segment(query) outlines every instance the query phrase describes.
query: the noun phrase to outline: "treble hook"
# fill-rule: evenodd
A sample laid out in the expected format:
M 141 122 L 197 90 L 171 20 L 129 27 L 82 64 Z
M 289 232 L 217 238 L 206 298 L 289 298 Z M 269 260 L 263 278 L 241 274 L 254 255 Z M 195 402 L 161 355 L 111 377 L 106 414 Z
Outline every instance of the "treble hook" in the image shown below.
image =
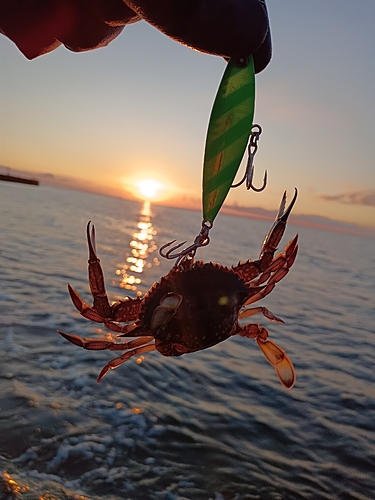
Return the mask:
M 256 188 L 253 184 L 254 170 L 254 158 L 258 148 L 258 141 L 262 132 L 262 129 L 260 125 L 253 125 L 248 148 L 248 160 L 244 175 L 240 182 L 231 186 L 232 189 L 238 187 L 246 181 L 246 187 L 248 190 L 251 189 L 256 192 L 260 192 L 264 190 L 267 184 L 267 169 L 265 172 L 263 180 L 263 184 L 260 188 Z M 253 129 L 257 129 L 254 132 Z
M 202 223 L 202 227 L 199 235 L 195 239 L 193 244 L 182 250 L 178 252 L 174 253 L 177 249 L 181 248 L 186 242 L 186 241 L 180 243 L 174 246 L 164 253 L 164 251 L 166 248 L 171 246 L 177 240 L 173 240 L 163 245 L 159 250 L 159 254 L 163 257 L 169 259 L 177 259 L 175 266 L 178 266 L 182 259 L 187 257 L 192 258 L 194 257 L 197 249 L 204 246 L 208 245 L 210 241 L 208 234 L 213 225 L 212 221 L 205 221 L 205 219 Z

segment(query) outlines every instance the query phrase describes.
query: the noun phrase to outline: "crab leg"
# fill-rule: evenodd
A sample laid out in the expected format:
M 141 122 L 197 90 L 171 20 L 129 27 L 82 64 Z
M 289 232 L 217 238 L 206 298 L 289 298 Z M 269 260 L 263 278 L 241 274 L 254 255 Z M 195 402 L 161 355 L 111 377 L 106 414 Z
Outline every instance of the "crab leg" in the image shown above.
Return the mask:
M 112 351 L 121 350 L 127 350 L 123 355 L 112 360 L 102 369 L 97 380 L 98 383 L 108 371 L 116 368 L 129 359 L 133 355 L 154 351 L 156 348 L 154 343 L 148 344 L 154 340 L 154 337 L 150 336 L 145 336 L 137 338 L 128 342 L 120 343 L 89 338 L 84 339 L 76 335 L 65 333 L 58 330 L 58 333 L 73 344 L 88 350 L 103 350 L 108 349 Z
M 103 350 L 108 349 L 113 351 L 118 350 L 125 350 L 134 348 L 148 343 L 155 339 L 154 337 L 148 336 L 139 337 L 135 339 L 128 342 L 121 343 L 117 343 L 113 341 L 108 341 L 91 338 L 86 338 L 84 339 L 78 336 L 79 335 L 69 334 L 58 330 L 58 333 L 71 343 L 78 346 L 88 350 Z
M 157 349 L 154 343 L 152 343 L 126 352 L 121 356 L 113 359 L 102 369 L 97 379 L 98 384 L 102 378 L 106 375 L 108 371 L 116 368 L 128 360 L 132 356 L 141 354 L 147 352 L 151 352 Z M 138 340 L 142 338 L 150 338 L 148 337 L 140 337 Z
M 261 350 L 269 363 L 274 367 L 277 375 L 280 381 L 284 388 L 290 389 L 294 386 L 296 379 L 295 370 L 293 365 L 290 359 L 285 352 L 285 351 L 275 344 L 275 343 L 268 340 L 267 341 L 263 341 L 259 339 L 256 339 L 258 346 Z
M 138 297 L 134 298 L 127 297 L 126 299 L 117 302 L 111 306 L 111 319 L 102 317 L 98 312 L 82 299 L 76 290 L 74 290 L 68 283 L 68 289 L 72 302 L 81 315 L 85 318 L 100 323 L 104 323 L 110 330 L 118 332 L 124 332 L 124 329 L 118 329 L 115 322 L 128 322 L 137 319 L 142 303 L 142 299 Z
M 250 324 L 242 328 L 238 333 L 238 335 L 249 338 L 254 338 L 258 346 L 261 350 L 269 363 L 274 367 L 280 382 L 285 389 L 290 389 L 294 386 L 296 378 L 295 370 L 291 361 L 283 349 L 282 349 L 273 342 L 268 340 L 268 332 L 265 328 L 260 326 L 257 324 Z
M 242 319 L 258 314 L 262 314 L 268 319 L 271 321 L 275 321 L 279 323 L 285 323 L 282 319 L 277 317 L 270 311 L 267 308 L 260 306 L 258 307 L 257 307 L 246 309 L 239 314 L 237 318 Z

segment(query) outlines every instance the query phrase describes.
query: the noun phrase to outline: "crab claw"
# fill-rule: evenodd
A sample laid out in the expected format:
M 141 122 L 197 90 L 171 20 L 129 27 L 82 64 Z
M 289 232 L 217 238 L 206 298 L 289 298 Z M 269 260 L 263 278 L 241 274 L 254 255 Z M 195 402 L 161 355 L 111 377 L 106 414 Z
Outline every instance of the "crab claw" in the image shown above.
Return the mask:
M 100 264 L 100 260 L 97 255 L 95 241 L 95 228 L 93 225 L 90 232 L 91 221 L 87 223 L 86 233 L 89 252 L 88 269 L 90 290 L 93 297 L 94 307 L 93 307 L 99 314 L 103 318 L 111 318 L 111 309 L 106 292 L 103 272 Z
M 276 219 L 270 230 L 266 236 L 261 249 L 260 257 L 262 269 L 266 269 L 272 260 L 274 252 L 275 252 L 280 241 L 284 233 L 286 226 L 287 221 L 289 216 L 296 201 L 298 192 L 295 187 L 295 193 L 293 199 L 289 205 L 285 210 L 286 200 L 286 191 L 284 192 Z
M 296 379 L 295 371 L 292 362 L 283 350 L 270 340 L 262 341 L 257 338 L 256 340 L 257 344 L 263 353 L 267 360 L 275 369 L 277 375 L 283 387 L 289 390 L 294 386 Z

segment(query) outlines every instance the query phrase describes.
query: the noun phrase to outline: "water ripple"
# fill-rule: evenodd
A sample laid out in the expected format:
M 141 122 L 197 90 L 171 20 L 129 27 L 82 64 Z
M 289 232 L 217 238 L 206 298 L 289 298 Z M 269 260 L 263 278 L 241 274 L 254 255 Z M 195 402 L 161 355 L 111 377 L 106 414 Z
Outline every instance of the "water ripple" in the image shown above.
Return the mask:
M 208 350 L 172 359 L 151 352 L 139 363 L 132 359 L 96 384 L 98 371 L 113 357 L 109 351 L 83 351 L 69 344 L 55 333 L 57 328 L 87 336 L 98 335 L 98 326 L 84 320 L 73 308 L 67 292 L 68 281 L 89 301 L 85 224 L 90 219 L 95 222 L 100 255 L 111 300 L 123 295 L 116 272 L 126 260 L 142 208 L 140 203 L 44 187 L 0 186 L 3 209 L 1 234 L 0 263 L 2 271 L 0 369 L 0 494 L 17 484 L 25 499 L 35 500 L 48 495 L 63 499 L 239 500 L 372 499 L 375 488 L 375 450 L 374 293 L 375 266 L 372 241 L 356 236 L 300 228 L 300 254 L 291 272 L 263 302 L 286 321 L 286 325 L 274 325 L 260 318 L 274 340 L 288 352 L 296 367 L 298 381 L 291 392 L 284 391 L 253 340 L 234 337 Z M 209 246 L 199 251 L 199 257 L 229 265 L 257 256 L 269 223 L 220 215 Z M 154 206 L 151 211 L 156 246 L 175 238 L 193 240 L 200 225 L 200 213 Z M 131 296 L 144 291 L 168 271 L 170 263 L 163 259 L 156 265 L 145 266 L 139 289 L 126 291 Z M 288 226 L 284 242 L 293 238 L 297 228 Z M 24 213 L 18 199 L 28 201 L 28 212 Z

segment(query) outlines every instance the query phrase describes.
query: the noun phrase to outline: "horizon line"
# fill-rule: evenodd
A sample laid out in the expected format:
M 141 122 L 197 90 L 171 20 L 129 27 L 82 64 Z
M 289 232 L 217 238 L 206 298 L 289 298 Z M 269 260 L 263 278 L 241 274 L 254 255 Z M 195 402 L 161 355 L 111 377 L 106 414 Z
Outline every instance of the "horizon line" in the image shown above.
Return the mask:
M 181 202 L 180 198 L 178 202 L 175 197 L 168 200 L 161 201 L 146 200 L 136 196 L 128 191 L 122 189 L 120 193 L 111 194 L 107 190 L 94 182 L 84 185 L 81 184 L 82 180 L 67 176 L 59 176 L 55 174 L 21 170 L 16 168 L 8 167 L 0 165 L 2 168 L 29 175 L 39 176 L 43 179 L 39 179 L 40 185 L 45 186 L 84 192 L 133 201 L 143 202 L 148 201 L 152 204 L 180 209 L 199 211 L 201 210 L 199 198 L 189 200 L 185 196 L 185 204 Z M 375 239 L 375 228 L 364 226 L 360 226 L 354 223 L 345 222 L 313 214 L 291 214 L 288 223 L 293 225 L 312 228 L 367 237 Z M 244 217 L 259 220 L 275 220 L 275 212 L 258 206 L 247 207 L 236 204 L 230 205 L 223 205 L 221 209 L 221 213 L 239 217 Z M 256 213 L 257 209 L 263 213 Z M 320 220 L 311 220 L 312 218 Z

